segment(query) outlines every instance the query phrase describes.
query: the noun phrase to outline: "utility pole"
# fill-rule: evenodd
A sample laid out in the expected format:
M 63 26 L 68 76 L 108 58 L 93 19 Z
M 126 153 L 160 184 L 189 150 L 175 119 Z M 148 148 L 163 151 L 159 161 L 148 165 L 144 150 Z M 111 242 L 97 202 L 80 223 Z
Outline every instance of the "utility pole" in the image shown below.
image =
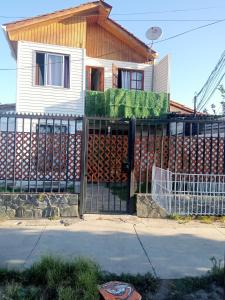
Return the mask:
M 194 114 L 196 117 L 197 109 L 197 97 L 195 94 L 194 99 Z

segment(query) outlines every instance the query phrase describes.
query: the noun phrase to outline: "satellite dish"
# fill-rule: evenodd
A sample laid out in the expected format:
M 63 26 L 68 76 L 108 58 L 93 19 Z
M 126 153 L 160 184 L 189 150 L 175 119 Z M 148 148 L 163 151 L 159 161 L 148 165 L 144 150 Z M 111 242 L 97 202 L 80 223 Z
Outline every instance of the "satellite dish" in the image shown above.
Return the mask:
M 162 34 L 162 29 L 159 27 L 151 27 L 147 30 L 146 35 L 147 39 L 152 40 L 152 41 L 156 40 L 160 38 Z

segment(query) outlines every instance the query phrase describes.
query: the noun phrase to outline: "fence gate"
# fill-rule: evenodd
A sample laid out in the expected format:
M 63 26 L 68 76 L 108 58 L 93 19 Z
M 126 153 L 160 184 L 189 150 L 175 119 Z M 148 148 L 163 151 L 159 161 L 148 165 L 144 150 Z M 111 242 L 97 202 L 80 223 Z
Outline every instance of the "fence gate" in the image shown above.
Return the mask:
M 96 213 L 100 212 L 113 213 L 126 213 L 130 212 L 131 177 L 133 165 L 132 158 L 132 120 L 119 120 L 104 118 L 89 118 L 87 126 L 87 137 L 88 141 L 87 146 L 87 181 L 86 198 L 84 208 L 85 213 Z

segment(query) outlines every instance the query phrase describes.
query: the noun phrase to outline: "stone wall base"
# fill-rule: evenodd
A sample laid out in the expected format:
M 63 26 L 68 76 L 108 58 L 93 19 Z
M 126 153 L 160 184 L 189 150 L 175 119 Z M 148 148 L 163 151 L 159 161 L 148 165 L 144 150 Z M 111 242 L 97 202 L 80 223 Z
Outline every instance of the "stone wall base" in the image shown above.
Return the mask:
M 54 193 L 44 194 L 8 194 L 0 193 L 0 218 L 15 218 L 32 219 L 65 217 L 79 217 L 78 206 L 78 195 L 74 194 L 58 194 Z
M 152 199 L 151 194 L 137 194 L 137 205 L 136 203 L 137 209 L 137 216 L 143 218 L 164 218 L 168 215 L 166 211 L 162 208 Z

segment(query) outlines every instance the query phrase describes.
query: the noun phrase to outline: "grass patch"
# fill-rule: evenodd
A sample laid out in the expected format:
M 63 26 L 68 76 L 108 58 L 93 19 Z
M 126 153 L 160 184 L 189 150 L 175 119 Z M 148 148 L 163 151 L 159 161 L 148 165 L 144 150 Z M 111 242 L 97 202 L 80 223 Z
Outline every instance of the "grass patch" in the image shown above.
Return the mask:
M 221 216 L 218 221 L 222 223 L 225 223 L 225 216 Z
M 168 219 L 177 221 L 179 223 L 186 223 L 191 221 L 196 220 L 202 223 L 209 224 L 211 224 L 215 222 L 225 223 L 225 216 L 191 216 L 182 216 L 178 214 L 172 214 L 167 217 Z
M 113 280 L 124 281 L 133 284 L 135 287 L 143 296 L 156 291 L 158 286 L 158 281 L 150 273 L 143 275 L 134 276 L 127 274 L 123 274 L 119 276 L 115 274 L 107 273 L 103 272 L 95 262 L 85 258 L 78 258 L 70 260 L 65 260 L 59 257 L 45 256 L 40 261 L 35 263 L 29 268 L 23 271 L 17 271 L 4 269 L 0 269 L 0 281 L 4 288 L 4 299 L 9 300 L 13 299 L 18 300 L 26 299 L 31 300 L 47 299 L 62 300 L 99 300 L 98 285 Z
M 4 287 L 3 292 L 4 292 L 3 296 L 3 300 L 20 300 L 24 299 L 29 300 L 36 300 L 41 299 L 41 292 L 40 288 L 30 286 L 29 288 L 23 286 L 19 283 L 11 281 L 13 282 L 9 283 Z
M 185 295 L 195 292 L 199 290 L 203 290 L 208 291 L 210 288 L 212 284 L 214 284 L 218 286 L 223 287 L 224 273 L 224 268 L 222 267 L 221 260 L 217 260 L 214 256 L 210 260 L 212 264 L 212 268 L 206 275 L 199 277 L 188 277 L 181 279 L 174 280 L 171 287 L 170 295 L 167 300 L 182 300 L 184 295 L 187 294 Z
M 168 216 L 168 219 L 177 221 L 179 223 L 185 223 L 189 222 L 193 220 L 193 217 L 191 216 L 183 216 L 176 214 L 172 214 Z
M 202 223 L 209 224 L 211 224 L 216 221 L 216 218 L 212 216 L 199 216 L 195 218 Z
M 152 299 L 151 295 L 158 291 L 161 282 L 150 273 L 143 275 L 136 275 L 124 274 L 118 275 L 101 271 L 98 265 L 89 259 L 80 258 L 69 260 L 65 260 L 59 257 L 45 256 L 38 262 L 33 264 L 30 268 L 23 271 L 0 269 L 1 294 L 0 298 L 4 300 L 67 300 L 100 300 L 98 289 L 98 285 L 111 281 L 122 281 L 132 284 L 142 296 L 142 299 Z M 210 260 L 212 264 L 211 270 L 205 275 L 200 277 L 188 277 L 176 280 L 172 280 L 169 290 L 169 295 L 164 299 L 171 300 L 180 300 L 184 299 L 185 295 L 192 294 L 200 290 L 208 291 L 213 284 L 223 287 L 223 271 L 222 261 L 212 257 Z

